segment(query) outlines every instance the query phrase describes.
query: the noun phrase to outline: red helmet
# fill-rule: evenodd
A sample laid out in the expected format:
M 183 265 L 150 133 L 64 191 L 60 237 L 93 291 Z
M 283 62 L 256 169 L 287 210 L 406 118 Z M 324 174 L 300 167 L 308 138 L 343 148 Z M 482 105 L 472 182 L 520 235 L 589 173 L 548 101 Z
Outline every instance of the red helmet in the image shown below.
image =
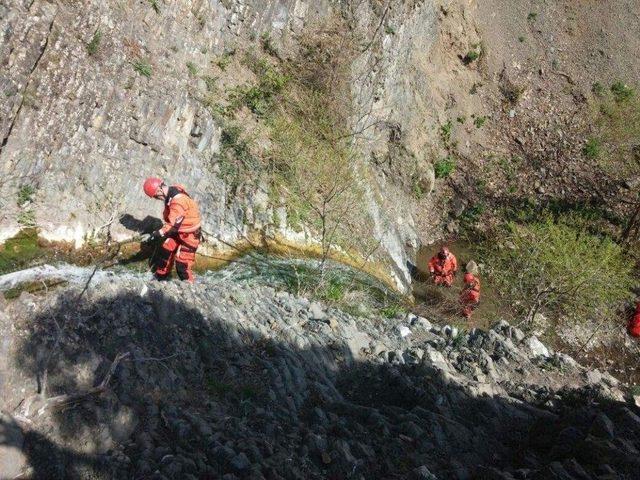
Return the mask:
M 156 194 L 158 189 L 163 183 L 162 179 L 154 177 L 150 177 L 145 180 L 143 187 L 144 193 L 148 196 L 153 198 Z
M 465 283 L 470 283 L 476 280 L 473 274 L 469 272 L 468 272 L 464 275 L 463 279 Z

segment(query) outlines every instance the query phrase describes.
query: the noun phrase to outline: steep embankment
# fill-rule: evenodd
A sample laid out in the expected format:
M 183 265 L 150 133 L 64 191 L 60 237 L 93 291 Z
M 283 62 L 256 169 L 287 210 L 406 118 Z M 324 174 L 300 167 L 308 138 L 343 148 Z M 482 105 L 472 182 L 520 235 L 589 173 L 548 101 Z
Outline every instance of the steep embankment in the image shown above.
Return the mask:
M 99 276 L 82 297 L 80 285 L 41 298 L 26 294 L 2 307 L 0 330 L 3 339 L 0 358 L 2 478 L 172 478 L 289 478 L 592 479 L 635 478 L 639 475 L 640 421 L 636 407 L 625 403 L 614 378 L 581 368 L 569 357 L 548 351 L 541 343 L 503 322 L 490 331 L 453 332 L 411 315 L 395 319 L 353 317 L 342 312 L 269 287 L 229 280 L 222 275 L 192 286 L 179 283 L 149 283 L 138 277 Z

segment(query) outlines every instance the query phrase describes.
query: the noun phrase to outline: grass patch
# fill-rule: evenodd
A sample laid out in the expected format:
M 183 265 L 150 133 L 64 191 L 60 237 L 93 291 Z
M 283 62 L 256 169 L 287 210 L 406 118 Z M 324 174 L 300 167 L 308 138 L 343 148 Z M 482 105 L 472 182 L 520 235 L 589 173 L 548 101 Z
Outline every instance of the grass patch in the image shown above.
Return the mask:
M 18 191 L 17 196 L 17 205 L 20 206 L 24 205 L 25 203 L 29 203 L 33 201 L 33 198 L 37 190 L 32 186 L 27 184 L 22 186 Z
M 150 78 L 152 75 L 152 68 L 150 64 L 146 59 L 140 59 L 132 62 L 133 69 L 139 74 L 145 77 Z
M 592 86 L 592 93 L 599 97 L 603 97 L 606 93 L 606 90 L 604 86 L 599 82 L 594 82 Z
M 197 76 L 198 72 L 198 68 L 193 62 L 189 61 L 185 63 L 187 64 L 186 65 L 187 69 L 192 76 Z
M 245 137 L 243 129 L 239 126 L 229 122 L 223 123 L 220 142 L 220 154 L 215 157 L 215 161 L 219 164 L 221 178 L 225 180 L 231 191 L 236 191 L 239 186 L 246 180 L 250 179 L 252 174 L 260 170 L 259 162 L 252 153 L 250 141 Z
M 156 14 L 160 14 L 161 12 L 160 6 L 158 0 L 148 0 L 150 5 Z
M 204 384 L 205 388 L 210 395 L 217 397 L 224 397 L 232 391 L 232 385 L 229 383 L 220 380 L 210 375 L 207 375 Z
M 88 54 L 92 56 L 96 55 L 99 49 L 102 37 L 102 32 L 97 28 L 91 39 L 86 46 Z
M 418 200 L 421 200 L 424 196 L 424 192 L 421 185 L 420 180 L 417 178 L 413 178 L 412 185 L 412 193 L 414 197 Z
M 0 253 L 0 274 L 11 272 L 28 266 L 36 259 L 45 257 L 46 251 L 39 243 L 38 234 L 36 228 L 26 228 L 13 237 L 9 239 L 1 246 Z
M 635 94 L 634 90 L 630 87 L 622 82 L 618 81 L 611 86 L 611 91 L 614 96 L 615 101 L 618 103 L 624 103 L 630 100 Z
M 482 215 L 486 209 L 484 203 L 479 202 L 465 209 L 460 217 L 460 224 L 463 229 L 472 229 L 479 220 Z
M 468 65 L 478 60 L 481 56 L 483 52 L 482 43 L 476 43 L 471 46 L 471 48 L 462 59 L 463 65 Z
M 393 303 L 384 307 L 379 310 L 381 315 L 388 319 L 396 318 L 402 315 L 406 314 L 406 310 L 403 305 Z
M 41 281 L 27 282 L 19 284 L 3 292 L 4 298 L 8 300 L 16 299 L 24 292 L 35 294 L 45 292 L 50 288 L 66 285 L 68 282 L 64 280 L 47 279 Z
M 36 221 L 35 212 L 30 209 L 20 211 L 17 216 L 17 221 L 19 225 L 20 225 L 24 228 L 36 228 Z
M 462 62 L 466 65 L 468 65 L 474 62 L 480 58 L 481 53 L 475 50 L 470 50 L 463 58 Z
M 475 127 L 479 129 L 480 128 L 486 123 L 487 118 L 484 116 L 478 116 L 474 119 L 474 123 Z
M 221 57 L 217 59 L 214 63 L 223 71 L 225 71 L 228 66 L 232 60 L 232 59 L 236 52 L 235 50 L 230 50 L 224 52 Z
M 451 140 L 452 131 L 453 125 L 451 121 L 449 121 L 443 125 L 441 125 L 440 130 L 440 136 L 446 147 L 450 144 Z
M 230 96 L 230 104 L 228 108 L 228 112 L 233 112 L 242 106 L 246 106 L 255 114 L 259 117 L 266 117 L 273 107 L 273 102 L 276 96 L 282 92 L 289 79 L 288 77 L 266 61 L 259 61 L 254 64 L 255 73 L 258 77 L 258 84 L 237 87 L 233 90 Z
M 456 161 L 450 156 L 439 160 L 434 164 L 435 177 L 439 179 L 445 178 L 451 175 L 455 169 Z
M 583 148 L 583 152 L 589 159 L 594 159 L 600 156 L 601 150 L 601 145 L 598 139 L 594 138 L 590 138 L 587 142 Z
M 272 56 L 277 57 L 278 55 L 277 51 L 273 43 L 269 32 L 264 32 L 260 37 L 260 44 L 265 53 Z

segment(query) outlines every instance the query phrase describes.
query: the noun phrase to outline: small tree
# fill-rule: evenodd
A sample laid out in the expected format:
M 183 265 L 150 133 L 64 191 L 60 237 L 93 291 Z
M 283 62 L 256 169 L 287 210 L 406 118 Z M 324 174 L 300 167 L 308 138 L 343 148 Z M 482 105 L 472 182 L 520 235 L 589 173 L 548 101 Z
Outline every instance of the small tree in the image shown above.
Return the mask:
M 531 320 L 541 310 L 560 315 L 575 322 L 612 317 L 619 304 L 629 297 L 632 264 L 624 259 L 622 248 L 610 239 L 591 235 L 579 224 L 573 224 L 565 219 L 556 222 L 549 217 L 540 222 L 528 225 L 508 225 L 500 245 L 495 245 L 486 252 L 487 262 L 491 267 L 492 276 L 505 299 L 515 307 L 517 313 L 525 316 L 525 320 Z
M 323 118 L 322 95 L 311 94 L 303 100 L 298 97 L 302 110 L 316 111 L 309 115 L 292 115 L 283 110 L 273 121 L 272 138 L 274 142 L 273 154 L 276 181 L 287 196 L 287 202 L 290 211 L 294 210 L 318 230 L 322 251 L 321 265 L 325 262 L 336 243 L 345 244 L 342 240 L 349 244 L 356 232 L 351 222 L 358 214 L 362 200 L 363 192 L 359 185 L 354 168 L 353 153 L 344 139 L 338 140 L 338 134 L 330 118 Z
M 343 252 L 355 251 L 365 258 L 377 248 L 377 242 L 371 238 L 371 221 L 364 205 L 364 189 L 360 181 L 359 163 L 354 146 L 354 117 L 356 113 L 351 90 L 351 64 L 357 53 L 357 40 L 350 29 L 339 18 L 334 21 L 312 28 L 300 40 L 300 52 L 284 67 L 288 81 L 273 104 L 268 119 L 271 129 L 271 163 L 274 183 L 286 199 L 291 214 L 316 230 L 321 244 L 321 266 L 323 267 L 332 250 L 339 246 Z

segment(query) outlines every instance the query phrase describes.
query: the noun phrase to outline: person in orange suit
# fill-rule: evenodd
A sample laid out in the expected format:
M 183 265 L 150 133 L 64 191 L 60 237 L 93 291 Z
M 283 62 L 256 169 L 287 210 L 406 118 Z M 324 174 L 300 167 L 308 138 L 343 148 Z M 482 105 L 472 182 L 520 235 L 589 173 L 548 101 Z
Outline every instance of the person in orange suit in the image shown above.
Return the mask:
M 194 282 L 193 266 L 195 262 L 195 255 L 201 240 L 201 220 L 198 206 L 181 185 L 166 185 L 161 178 L 152 177 L 145 180 L 143 187 L 145 194 L 150 197 L 164 202 L 164 210 L 163 214 L 164 224 L 161 228 L 150 235 L 150 239 L 164 239 L 160 249 L 155 259 L 155 277 L 159 280 L 167 279 L 175 263 L 177 275 L 182 280 Z
M 460 302 L 462 306 L 462 315 L 466 318 L 470 318 L 474 310 L 478 306 L 480 299 L 480 281 L 472 273 L 468 272 L 464 276 L 464 285 L 460 295 Z
M 453 280 L 458 268 L 456 257 L 451 253 L 447 247 L 442 247 L 437 255 L 433 256 L 429 262 L 428 266 L 434 282 L 437 285 L 443 285 L 447 287 L 452 287 Z
M 635 311 L 633 317 L 629 321 L 627 329 L 629 335 L 633 337 L 640 337 L 640 301 L 637 301 Z

